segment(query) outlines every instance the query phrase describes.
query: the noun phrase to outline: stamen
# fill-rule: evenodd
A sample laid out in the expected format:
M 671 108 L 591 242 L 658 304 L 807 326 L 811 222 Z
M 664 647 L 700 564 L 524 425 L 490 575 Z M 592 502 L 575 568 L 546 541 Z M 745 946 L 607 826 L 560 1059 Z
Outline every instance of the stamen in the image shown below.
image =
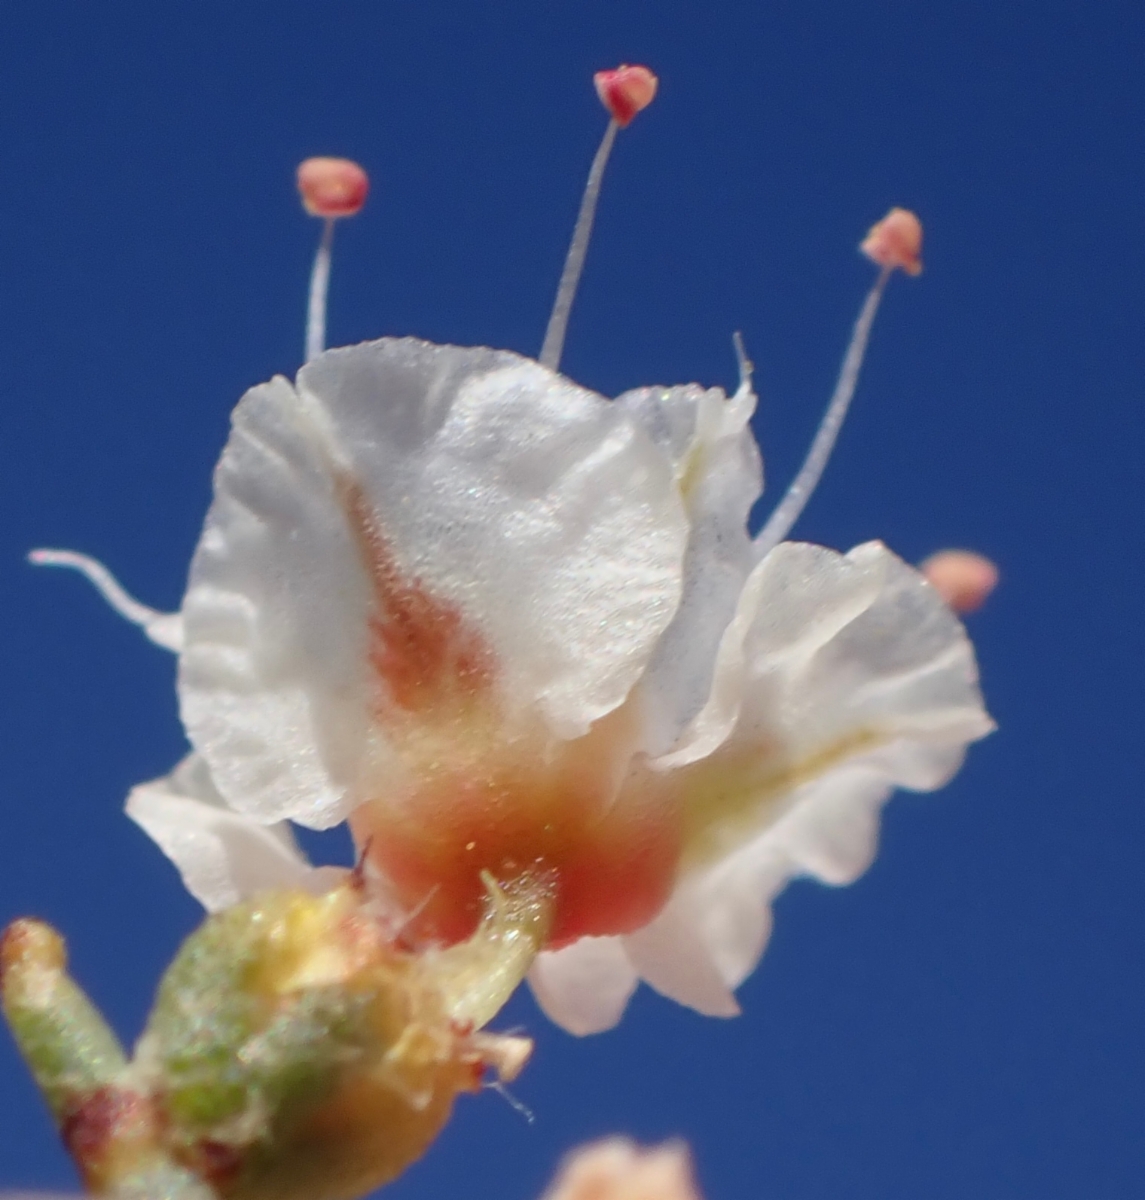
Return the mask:
M 917 216 L 908 210 L 896 207 L 891 209 L 884 218 L 872 226 L 860 247 L 861 252 L 882 268 L 898 267 L 915 277 L 922 272 L 921 254 L 922 226 Z
M 751 387 L 754 368 L 754 364 L 747 355 L 745 344 L 741 332 L 737 331 L 733 333 L 733 346 L 736 357 L 739 377 L 739 385 L 741 389 Z
M 636 115 L 650 104 L 657 91 L 658 79 L 650 70 L 642 66 L 621 65 L 618 69 L 598 72 L 594 75 L 594 86 L 602 103 L 621 127 L 626 127 Z
M 922 574 L 953 610 L 961 614 L 968 614 L 980 609 L 997 585 L 1000 571 L 994 562 L 979 554 L 962 550 L 946 550 L 935 553 L 922 562 L 919 568 Z
M 364 204 L 368 190 L 368 177 L 362 168 L 350 160 L 333 158 L 310 158 L 298 167 L 297 183 L 304 207 L 309 214 L 325 219 L 310 278 L 306 340 L 306 361 L 310 361 L 325 349 L 326 313 L 334 223 L 337 219 L 356 214 Z
M 310 279 L 307 316 L 305 359 L 308 363 L 325 350 L 327 298 L 331 263 L 332 243 L 335 222 L 333 218 L 327 218 L 324 223 L 323 230 L 315 256 Z
M 913 214 L 901 209 L 892 209 L 889 216 L 872 228 L 860 249 L 882 268 L 861 309 L 845 354 L 835 389 L 807 456 L 796 478 L 756 538 L 755 545 L 761 557 L 783 541 L 802 513 L 821 477 L 832 452 L 855 390 L 873 323 L 888 279 L 895 268 L 899 267 L 912 274 L 920 273 L 921 225 Z
M 182 617 L 180 613 L 165 613 L 151 608 L 134 599 L 103 564 L 87 555 L 65 550 L 37 549 L 29 553 L 28 560 L 35 565 L 61 567 L 76 570 L 90 581 L 116 613 L 139 627 L 152 642 L 174 652 L 180 652 L 183 643 Z
M 558 371 L 572 306 L 583 269 L 593 225 L 604 172 L 619 129 L 628 125 L 637 113 L 647 106 L 654 97 L 658 82 L 656 76 L 646 68 L 637 66 L 622 66 L 616 70 L 599 72 L 593 77 L 597 93 L 611 118 L 591 166 L 539 359 L 542 365 Z
M 533 1111 L 514 1095 L 510 1091 L 501 1080 L 498 1079 L 486 1082 L 485 1087 L 499 1094 L 504 1101 L 529 1125 L 534 1125 L 536 1117 Z

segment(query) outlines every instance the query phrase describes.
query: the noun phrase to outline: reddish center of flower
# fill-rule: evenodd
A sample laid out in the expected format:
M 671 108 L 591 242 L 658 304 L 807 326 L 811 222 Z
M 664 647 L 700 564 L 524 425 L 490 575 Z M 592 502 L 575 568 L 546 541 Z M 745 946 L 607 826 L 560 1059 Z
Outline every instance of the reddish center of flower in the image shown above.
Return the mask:
M 664 906 L 673 885 L 679 854 L 679 830 L 675 807 L 616 798 L 615 772 L 609 759 L 616 723 L 610 717 L 584 738 L 557 747 L 494 745 L 468 759 L 452 742 L 451 769 L 418 771 L 419 781 L 406 797 L 383 796 L 362 806 L 349 818 L 357 844 L 368 847 L 369 860 L 384 873 L 404 910 L 412 915 L 410 936 L 452 943 L 470 936 L 483 910 L 487 892 L 482 872 L 505 884 L 530 874 L 551 879 L 556 896 L 549 946 L 559 946 L 581 937 L 624 934 L 645 925 Z
M 357 843 L 384 874 L 410 920 L 410 937 L 453 943 L 469 937 L 484 909 L 487 893 L 483 872 L 506 884 L 527 875 L 545 876 L 556 891 L 550 944 L 558 945 L 583 936 L 623 934 L 646 924 L 667 901 L 680 852 L 676 806 L 616 797 L 635 744 L 636 714 L 627 706 L 598 722 L 587 735 L 572 742 L 553 738 L 537 716 L 508 720 L 497 687 L 497 659 L 481 632 L 454 606 L 402 568 L 359 485 L 350 477 L 338 481 L 343 507 L 374 590 L 368 657 L 377 683 L 373 712 L 388 750 L 365 788 L 366 800 L 349 819 Z

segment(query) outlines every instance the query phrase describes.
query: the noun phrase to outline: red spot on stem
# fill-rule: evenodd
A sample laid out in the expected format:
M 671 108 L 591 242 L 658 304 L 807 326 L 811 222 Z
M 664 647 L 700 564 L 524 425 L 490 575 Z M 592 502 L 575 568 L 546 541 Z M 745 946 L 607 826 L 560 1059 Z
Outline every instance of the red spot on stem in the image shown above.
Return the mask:
M 82 1173 L 86 1185 L 101 1191 L 116 1157 L 129 1156 L 131 1147 L 147 1147 L 153 1143 L 156 1127 L 154 1108 L 149 1098 L 138 1093 L 109 1085 L 79 1098 L 71 1111 L 61 1121 L 60 1131 L 63 1143 Z

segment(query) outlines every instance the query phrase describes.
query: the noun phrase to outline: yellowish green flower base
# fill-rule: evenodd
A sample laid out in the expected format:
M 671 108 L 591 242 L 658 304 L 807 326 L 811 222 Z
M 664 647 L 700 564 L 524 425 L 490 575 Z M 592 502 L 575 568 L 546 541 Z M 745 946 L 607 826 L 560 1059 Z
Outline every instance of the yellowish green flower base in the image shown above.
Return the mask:
M 51 927 L 31 919 L 14 922 L 0 940 L 0 987 L 5 1015 L 89 1192 L 164 1200 L 350 1200 L 388 1182 L 421 1154 L 446 1122 L 457 1094 L 478 1090 L 488 1069 L 507 1079 L 519 1072 L 532 1046 L 527 1040 L 479 1032 L 515 989 L 543 941 L 551 905 L 544 885 L 526 881 L 508 892 L 490 884 L 486 916 L 471 941 L 447 950 L 402 948 L 369 907 L 353 876 L 341 887 L 320 897 L 297 891 L 268 892 L 209 919 L 186 941 L 161 983 L 151 1017 L 130 1061 L 97 1011 L 67 974 L 64 942 Z

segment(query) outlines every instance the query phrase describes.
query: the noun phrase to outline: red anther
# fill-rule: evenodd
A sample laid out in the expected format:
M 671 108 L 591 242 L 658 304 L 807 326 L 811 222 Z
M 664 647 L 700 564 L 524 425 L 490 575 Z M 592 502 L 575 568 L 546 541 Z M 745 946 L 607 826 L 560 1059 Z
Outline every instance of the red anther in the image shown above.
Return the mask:
M 920 570 L 930 584 L 955 611 L 964 614 L 979 610 L 999 582 L 998 566 L 983 556 L 969 551 L 947 550 L 932 555 L 921 564 Z
M 638 112 L 649 106 L 656 93 L 659 80 L 647 67 L 622 65 L 616 69 L 597 72 L 594 76 L 594 84 L 601 102 L 620 126 L 627 126 Z
M 367 195 L 369 183 L 367 173 L 357 164 L 348 159 L 316 157 L 302 161 L 297 170 L 297 184 L 305 209 L 310 215 L 330 219 L 355 215 L 362 207 Z
M 872 226 L 860 247 L 861 252 L 878 265 L 885 268 L 900 268 L 912 276 L 918 276 L 922 270 L 921 258 L 922 228 L 919 218 L 912 211 L 895 207 L 881 220 Z

